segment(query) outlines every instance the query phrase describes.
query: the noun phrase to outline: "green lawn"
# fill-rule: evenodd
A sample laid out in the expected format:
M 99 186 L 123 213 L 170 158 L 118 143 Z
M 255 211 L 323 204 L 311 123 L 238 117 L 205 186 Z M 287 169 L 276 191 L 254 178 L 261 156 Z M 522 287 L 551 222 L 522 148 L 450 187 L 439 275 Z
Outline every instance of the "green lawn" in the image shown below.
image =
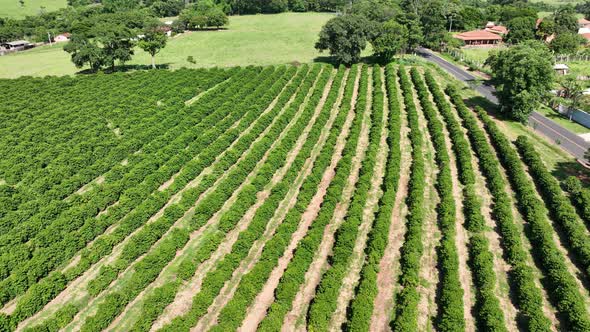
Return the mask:
M 169 40 L 167 47 L 156 56 L 157 64 L 167 64 L 171 69 L 186 67 L 238 66 L 278 64 L 294 62 L 311 62 L 317 57 L 322 55 L 313 48 L 321 27 L 334 15 L 325 13 L 285 13 L 273 15 L 231 16 L 228 30 L 191 32 L 179 35 Z M 15 54 L 0 57 L 0 77 L 12 78 L 25 75 L 37 76 L 73 74 L 81 70 L 75 67 L 70 61 L 69 55 L 62 50 L 63 45 L 56 45 L 52 47 L 46 46 Z M 150 65 L 149 55 L 138 49 L 130 65 Z M 197 63 L 191 64 L 185 60 L 191 55 Z
M 548 118 L 558 123 L 562 126 L 566 128 L 575 133 L 580 134 L 590 133 L 590 129 L 583 126 L 575 122 L 570 120 L 562 115 L 546 106 L 542 106 L 536 110 L 538 112 L 544 115 Z
M 18 18 L 22 18 L 27 15 L 37 15 L 40 11 L 43 6 L 45 11 L 52 11 L 56 10 L 60 8 L 66 7 L 67 3 L 66 0 L 24 0 L 24 7 L 21 6 L 18 0 L 0 0 L 0 17 Z

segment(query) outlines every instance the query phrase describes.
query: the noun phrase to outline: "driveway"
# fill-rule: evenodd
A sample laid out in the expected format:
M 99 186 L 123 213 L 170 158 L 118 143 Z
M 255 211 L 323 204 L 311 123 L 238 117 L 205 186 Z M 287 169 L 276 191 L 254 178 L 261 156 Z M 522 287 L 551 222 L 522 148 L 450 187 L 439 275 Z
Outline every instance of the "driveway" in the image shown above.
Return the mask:
M 563 149 L 579 160 L 585 160 L 584 155 L 590 148 L 590 142 L 585 141 L 583 138 L 537 112 L 533 112 L 529 118 L 529 125 L 537 132 L 547 137 L 557 144 Z M 420 48 L 417 53 L 428 61 L 435 63 L 441 67 L 456 78 L 468 84 L 470 82 L 477 80 L 476 77 L 458 66 L 449 62 L 438 56 L 428 49 Z M 494 94 L 495 90 L 493 86 L 489 84 L 484 84 L 475 87 L 474 89 L 493 103 L 498 105 L 498 99 Z

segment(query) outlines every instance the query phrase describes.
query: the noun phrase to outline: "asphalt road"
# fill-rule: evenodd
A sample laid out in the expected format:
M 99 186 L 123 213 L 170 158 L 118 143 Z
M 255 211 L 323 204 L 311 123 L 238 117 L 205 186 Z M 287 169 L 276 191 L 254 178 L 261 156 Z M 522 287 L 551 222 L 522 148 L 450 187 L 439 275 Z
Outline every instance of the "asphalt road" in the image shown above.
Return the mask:
M 583 138 L 537 112 L 533 112 L 529 119 L 529 125 L 536 131 L 547 137 L 553 141 L 566 151 L 579 160 L 585 160 L 584 155 L 590 148 L 590 142 L 586 142 Z M 418 54 L 427 60 L 437 64 L 449 73 L 465 83 L 468 83 L 477 79 L 474 75 L 432 53 L 430 50 L 422 48 L 418 50 Z M 493 103 L 498 105 L 498 99 L 494 94 L 495 90 L 492 85 L 485 84 L 474 87 L 474 89 Z

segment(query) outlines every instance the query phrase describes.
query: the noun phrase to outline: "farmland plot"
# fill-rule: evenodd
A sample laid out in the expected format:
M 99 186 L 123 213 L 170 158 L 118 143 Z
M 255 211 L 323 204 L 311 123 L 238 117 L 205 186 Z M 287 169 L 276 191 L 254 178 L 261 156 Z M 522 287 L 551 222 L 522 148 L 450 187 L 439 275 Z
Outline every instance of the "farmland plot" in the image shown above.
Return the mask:
M 0 104 L 0 266 L 0 331 L 355 331 L 479 330 L 590 331 L 590 248 L 585 188 L 572 180 L 562 189 L 528 139 L 508 140 L 484 110 L 467 108 L 455 86 L 442 81 L 434 71 L 421 67 L 355 65 L 349 68 L 314 65 L 141 72 L 128 74 L 0 80 L 1 98 L 22 102 Z

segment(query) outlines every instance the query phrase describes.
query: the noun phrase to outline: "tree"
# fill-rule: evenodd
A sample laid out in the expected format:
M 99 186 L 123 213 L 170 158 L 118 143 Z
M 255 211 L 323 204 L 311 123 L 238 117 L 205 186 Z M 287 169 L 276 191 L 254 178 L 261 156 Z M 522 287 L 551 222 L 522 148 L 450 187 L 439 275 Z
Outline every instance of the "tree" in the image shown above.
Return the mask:
M 73 34 L 71 37 L 70 42 L 64 46 L 64 51 L 65 51 L 71 54 L 71 59 L 77 68 L 81 68 L 88 64 L 92 71 L 98 71 L 104 64 L 104 56 L 102 48 L 98 44 L 96 40 L 89 39 L 84 36 Z
M 394 20 L 390 20 L 383 24 L 382 30 L 376 38 L 371 42 L 373 47 L 374 54 L 384 62 L 387 62 L 393 59 L 396 54 L 404 52 L 408 46 L 408 40 L 407 38 L 408 32 L 407 28 Z
M 447 20 L 445 16 L 446 13 L 445 4 L 442 0 L 433 0 L 428 2 L 420 9 L 420 16 L 421 24 L 425 29 L 423 30 L 424 38 L 423 42 L 427 47 L 435 49 L 440 49 L 447 33 Z
M 363 0 L 361 1 L 354 2 L 350 10 L 350 14 L 354 14 L 366 17 L 370 21 L 375 21 L 381 23 L 387 22 L 392 19 L 395 15 L 396 11 L 394 6 L 390 3 L 382 1 L 376 0 Z
M 526 41 L 535 39 L 535 27 L 536 23 L 534 18 L 529 17 L 518 17 L 513 19 L 508 23 L 508 27 L 509 31 L 507 37 L 507 41 L 512 44 L 517 44 Z
M 160 50 L 166 46 L 167 38 L 166 34 L 160 29 L 154 28 L 149 30 L 145 32 L 144 36 L 139 40 L 138 45 L 143 50 L 151 55 L 152 68 L 154 69 L 156 68 L 155 61 L 155 56 Z
M 177 16 L 181 12 L 184 7 L 184 1 L 180 0 L 172 0 L 168 1 L 155 1 L 149 6 L 153 13 L 159 17 L 168 17 Z
M 96 38 L 103 47 L 104 61 L 105 64 L 110 64 L 112 70 L 115 71 L 115 62 L 119 61 L 122 63 L 129 61 L 134 53 L 133 49 L 134 45 L 133 39 L 135 36 L 130 29 L 122 25 L 115 25 L 111 23 L 98 23 L 95 28 L 95 32 Z
M 543 41 L 549 40 L 548 39 L 548 38 L 556 33 L 556 27 L 555 22 L 551 19 L 543 19 L 545 20 L 541 21 L 537 28 L 536 34 L 537 38 Z
M 183 27 L 182 29 L 188 28 L 189 29 L 203 29 L 209 27 L 216 27 L 218 28 L 229 23 L 227 16 L 221 6 L 215 4 L 209 0 L 201 1 L 184 9 L 180 14 L 178 20 L 179 21 L 178 25 Z
M 207 25 L 213 27 L 219 28 L 225 25 L 229 24 L 229 20 L 226 14 L 218 7 L 216 7 L 211 9 L 206 13 L 207 19 Z
M 583 96 L 584 87 L 578 79 L 573 75 L 567 75 L 561 79 L 561 84 L 563 88 L 563 92 L 562 96 L 567 100 L 570 107 L 573 108 L 578 108 L 580 104 L 581 100 Z
M 121 24 L 115 24 L 111 22 L 103 22 L 96 25 L 89 30 L 87 34 L 81 33 L 73 33 L 70 42 L 64 46 L 64 50 L 71 54 L 72 61 L 76 66 L 80 68 L 88 64 L 93 71 L 97 71 L 104 66 L 110 66 L 114 72 L 116 60 L 122 63 L 130 60 L 133 53 L 134 44 L 132 40 L 134 36 L 133 32 L 128 28 Z
M 557 9 L 553 15 L 552 18 L 555 23 L 556 32 L 559 33 L 571 32 L 572 33 L 577 33 L 578 29 L 578 25 L 577 20 L 575 9 L 571 6 L 562 6 Z
M 501 51 L 491 52 L 486 62 L 492 70 L 497 93 L 503 113 L 513 119 L 525 122 L 533 109 L 537 107 L 541 99 L 552 86 L 554 78 L 552 55 L 544 44 L 536 41 L 528 41 Z
M 364 17 L 356 15 L 344 15 L 330 19 L 322 29 L 320 33 L 318 42 L 315 44 L 315 48 L 321 51 L 329 50 L 331 55 L 335 58 L 337 62 L 349 65 L 360 61 L 360 55 L 362 50 L 366 47 L 367 39 L 367 32 Z
M 485 22 L 485 18 L 481 10 L 475 7 L 469 6 L 464 6 L 460 11 L 458 15 L 457 19 L 454 25 L 459 29 L 464 30 L 472 30 L 482 26 Z
M 406 27 L 407 35 L 407 50 L 414 50 L 420 46 L 424 39 L 423 32 L 421 24 L 417 15 L 411 12 L 406 12 L 399 15 L 396 19 L 399 23 Z
M 584 39 L 577 34 L 569 32 L 565 32 L 557 34 L 555 38 L 551 42 L 549 47 L 554 53 L 559 54 L 572 54 L 576 52 Z

